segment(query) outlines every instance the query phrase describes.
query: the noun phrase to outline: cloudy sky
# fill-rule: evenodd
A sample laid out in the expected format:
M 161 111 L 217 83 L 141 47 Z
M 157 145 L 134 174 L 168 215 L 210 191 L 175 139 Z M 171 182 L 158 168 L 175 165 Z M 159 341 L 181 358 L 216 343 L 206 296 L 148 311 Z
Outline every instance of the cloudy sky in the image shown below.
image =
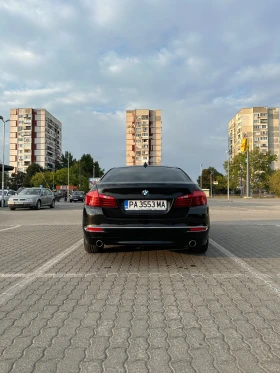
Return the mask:
M 44 107 L 63 123 L 63 151 L 69 150 L 78 158 L 84 153 L 90 153 L 104 169 L 125 164 L 125 110 L 137 108 L 161 109 L 163 124 L 163 164 L 180 166 L 196 180 L 202 163 L 204 167 L 214 166 L 221 172 L 227 149 L 227 123 L 242 107 L 259 106 L 279 106 L 280 92 L 280 43 L 279 0 L 71 0 L 0 0 L 0 115 L 9 118 L 9 108 L 22 107 Z

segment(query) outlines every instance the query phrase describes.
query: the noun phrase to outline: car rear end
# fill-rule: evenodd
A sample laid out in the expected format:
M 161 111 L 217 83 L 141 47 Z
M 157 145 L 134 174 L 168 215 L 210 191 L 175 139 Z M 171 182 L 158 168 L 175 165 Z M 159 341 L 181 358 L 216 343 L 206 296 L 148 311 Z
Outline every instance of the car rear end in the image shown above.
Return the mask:
M 130 167 L 130 170 L 122 172 L 125 168 L 114 169 L 111 176 L 110 172 L 86 195 L 83 216 L 83 223 L 85 242 L 91 245 L 132 244 L 152 244 L 184 246 L 192 247 L 205 245 L 208 240 L 210 223 L 209 218 L 209 210 L 205 193 L 180 169 L 168 167 L 148 167 L 144 170 L 139 171 L 139 167 Z

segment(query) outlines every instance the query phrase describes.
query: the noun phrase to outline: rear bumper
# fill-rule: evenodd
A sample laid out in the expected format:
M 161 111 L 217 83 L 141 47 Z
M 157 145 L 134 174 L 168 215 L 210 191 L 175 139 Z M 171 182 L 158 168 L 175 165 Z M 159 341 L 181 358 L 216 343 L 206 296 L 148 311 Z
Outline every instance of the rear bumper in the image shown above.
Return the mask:
M 153 244 L 172 245 L 187 245 L 192 240 L 196 241 L 196 245 L 203 245 L 207 242 L 209 234 L 210 226 L 201 226 L 197 227 L 191 226 L 127 226 L 124 227 L 116 226 L 96 226 L 90 225 L 84 227 L 84 236 L 87 243 L 94 245 L 97 240 L 101 240 L 106 245 L 138 244 L 149 245 Z M 201 230 L 194 231 L 194 229 L 203 229 Z M 91 231 L 95 229 L 99 231 Z

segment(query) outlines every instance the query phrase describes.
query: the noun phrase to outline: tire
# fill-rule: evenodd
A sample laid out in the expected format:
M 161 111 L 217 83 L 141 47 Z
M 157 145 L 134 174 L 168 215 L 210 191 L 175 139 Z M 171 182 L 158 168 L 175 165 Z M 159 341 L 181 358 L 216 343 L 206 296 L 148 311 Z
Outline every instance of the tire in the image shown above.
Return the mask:
M 103 244 L 103 247 L 98 247 L 95 245 L 91 245 L 87 243 L 85 239 L 84 240 L 84 247 L 86 252 L 91 253 L 101 253 L 103 250 L 104 246 Z
M 196 247 L 192 249 L 194 253 L 203 254 L 207 252 L 209 244 L 209 240 L 208 238 L 206 244 Z
M 15 211 L 16 209 L 17 208 L 11 207 L 10 206 L 10 210 Z
M 41 202 L 42 201 L 38 200 L 35 207 L 36 210 L 40 210 L 41 208 Z
M 72 200 L 70 200 L 70 203 L 72 203 Z
M 50 206 L 50 208 L 55 208 L 55 200 L 52 200 L 52 202 Z

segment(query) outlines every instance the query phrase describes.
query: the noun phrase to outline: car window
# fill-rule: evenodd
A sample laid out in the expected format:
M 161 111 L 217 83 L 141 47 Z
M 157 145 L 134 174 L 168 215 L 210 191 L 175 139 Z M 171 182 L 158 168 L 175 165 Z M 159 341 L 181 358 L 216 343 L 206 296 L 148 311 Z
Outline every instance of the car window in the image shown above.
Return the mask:
M 28 188 L 24 189 L 18 194 L 23 195 L 40 195 L 41 193 L 41 189 L 26 189 Z
M 126 167 L 122 168 L 116 168 L 111 170 L 103 177 L 101 182 L 168 182 L 166 181 L 175 182 L 191 182 L 191 179 L 181 169 L 169 167 Z

